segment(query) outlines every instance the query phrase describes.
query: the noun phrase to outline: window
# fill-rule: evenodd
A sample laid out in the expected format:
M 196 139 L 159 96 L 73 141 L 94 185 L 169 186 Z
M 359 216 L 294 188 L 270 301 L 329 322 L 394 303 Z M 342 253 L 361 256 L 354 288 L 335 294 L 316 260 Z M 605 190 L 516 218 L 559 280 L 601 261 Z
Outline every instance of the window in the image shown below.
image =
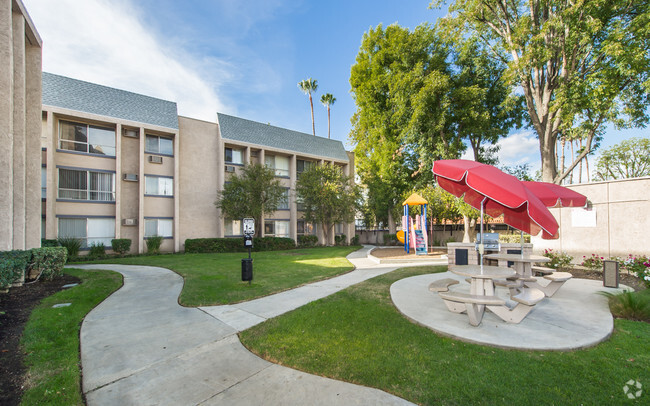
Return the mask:
M 172 237 L 173 219 L 168 219 L 154 218 L 152 219 L 145 219 L 145 238 L 148 237 L 158 236 L 167 237 Z
M 315 164 L 315 162 L 311 161 L 302 160 L 298 159 L 296 162 L 296 166 L 297 166 L 296 170 L 297 174 L 299 174 L 312 168 Z
M 279 210 L 288 210 L 289 208 L 289 189 L 284 189 L 283 195 L 277 208 Z
M 275 175 L 280 176 L 289 177 L 289 158 L 280 156 L 266 155 L 265 158 L 265 165 L 270 168 L 275 169 Z
M 81 248 L 87 248 L 93 244 L 102 244 L 105 246 L 111 246 L 111 241 L 115 236 L 115 218 L 59 218 L 58 236 L 61 238 L 70 237 L 77 238 L 82 241 Z
M 42 199 L 46 199 L 47 176 L 47 172 L 46 167 L 41 167 L 41 197 Z
M 304 199 L 297 193 L 296 194 L 297 211 L 305 211 L 306 207 L 305 209 Z
M 264 232 L 265 236 L 284 237 L 289 237 L 289 220 L 266 220 L 264 226 Z
M 59 121 L 59 128 L 60 132 L 59 141 L 59 149 L 110 156 L 115 156 L 115 130 L 110 128 L 106 128 L 85 124 L 63 121 Z
M 337 223 L 339 224 L 335 224 L 335 234 L 338 235 L 346 234 L 345 229 L 345 224 L 343 223 Z
M 297 223 L 297 234 L 300 235 L 312 235 L 316 233 L 316 229 L 314 225 L 305 221 L 306 220 L 298 220 Z
M 237 164 L 241 164 L 243 163 L 242 154 L 242 150 L 238 149 L 230 148 L 225 148 L 225 161 L 226 163 Z
M 173 156 L 173 140 L 169 138 L 162 137 L 150 135 L 146 135 L 145 150 L 146 153 L 160 154 L 169 155 Z
M 173 196 L 173 178 L 154 176 L 145 175 L 145 195 L 169 196 Z
M 237 220 L 225 219 L 224 222 L 224 235 L 227 236 L 239 236 L 243 235 L 242 222 L 241 220 Z
M 115 201 L 115 185 L 113 173 L 59 168 L 59 178 L 58 199 L 80 200 L 95 201 Z

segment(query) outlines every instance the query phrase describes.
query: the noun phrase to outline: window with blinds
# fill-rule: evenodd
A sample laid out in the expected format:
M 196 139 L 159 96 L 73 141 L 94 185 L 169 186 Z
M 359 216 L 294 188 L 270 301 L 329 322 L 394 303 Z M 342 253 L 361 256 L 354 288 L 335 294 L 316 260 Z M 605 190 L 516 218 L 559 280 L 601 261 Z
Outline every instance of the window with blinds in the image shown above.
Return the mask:
M 115 177 L 114 173 L 59 168 L 58 173 L 58 198 L 63 199 L 87 201 L 105 201 L 110 202 L 115 201 Z

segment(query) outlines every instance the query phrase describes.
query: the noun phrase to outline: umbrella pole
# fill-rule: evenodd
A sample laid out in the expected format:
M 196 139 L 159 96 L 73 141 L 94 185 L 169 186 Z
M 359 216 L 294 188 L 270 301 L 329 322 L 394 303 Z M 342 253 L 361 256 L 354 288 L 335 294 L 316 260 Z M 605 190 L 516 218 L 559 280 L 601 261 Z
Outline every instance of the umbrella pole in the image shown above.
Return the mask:
M 520 234 L 521 248 L 521 256 L 523 259 L 524 255 L 524 241 L 523 232 L 524 231 L 520 230 Z
M 483 206 L 485 203 L 485 199 L 487 199 L 487 197 L 482 200 L 481 201 L 481 242 L 478 246 L 478 250 L 479 260 L 481 263 L 481 273 L 483 273 L 483 252 L 485 251 L 485 247 L 483 237 Z

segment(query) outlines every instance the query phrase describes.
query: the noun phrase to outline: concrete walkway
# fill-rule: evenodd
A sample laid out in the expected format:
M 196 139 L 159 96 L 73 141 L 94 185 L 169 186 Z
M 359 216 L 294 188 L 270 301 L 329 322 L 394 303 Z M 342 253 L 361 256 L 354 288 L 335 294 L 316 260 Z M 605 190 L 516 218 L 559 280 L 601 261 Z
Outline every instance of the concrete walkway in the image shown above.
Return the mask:
M 370 246 L 347 256 L 357 269 L 344 275 L 259 299 L 234 305 L 194 308 L 181 307 L 177 301 L 184 281 L 179 275 L 166 269 L 155 267 L 119 265 L 74 265 L 75 268 L 113 270 L 124 274 L 124 286 L 91 311 L 84 320 L 80 332 L 83 381 L 83 390 L 89 405 L 236 405 L 276 404 L 293 405 L 411 404 L 402 399 L 378 390 L 311 375 L 265 361 L 254 355 L 240 344 L 237 332 L 363 281 L 394 270 L 404 265 L 379 265 L 366 258 Z

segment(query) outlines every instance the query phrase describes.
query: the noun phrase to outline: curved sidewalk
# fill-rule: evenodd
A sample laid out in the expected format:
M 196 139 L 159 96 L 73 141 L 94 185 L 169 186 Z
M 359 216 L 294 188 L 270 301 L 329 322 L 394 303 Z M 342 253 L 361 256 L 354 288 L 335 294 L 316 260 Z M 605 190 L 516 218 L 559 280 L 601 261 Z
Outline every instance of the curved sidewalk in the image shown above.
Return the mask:
M 251 353 L 240 344 L 237 332 L 368 279 L 398 269 L 398 264 L 378 265 L 366 258 L 370 246 L 347 256 L 357 269 L 349 273 L 273 295 L 235 305 L 189 308 L 181 307 L 177 302 L 184 280 L 177 274 L 164 268 L 122 265 L 74 265 L 75 268 L 113 270 L 124 274 L 124 286 L 91 311 L 83 322 L 80 335 L 84 393 L 89 405 L 194 405 L 309 404 L 315 405 L 386 404 L 411 404 L 404 400 L 379 390 L 311 375 L 265 361 Z

